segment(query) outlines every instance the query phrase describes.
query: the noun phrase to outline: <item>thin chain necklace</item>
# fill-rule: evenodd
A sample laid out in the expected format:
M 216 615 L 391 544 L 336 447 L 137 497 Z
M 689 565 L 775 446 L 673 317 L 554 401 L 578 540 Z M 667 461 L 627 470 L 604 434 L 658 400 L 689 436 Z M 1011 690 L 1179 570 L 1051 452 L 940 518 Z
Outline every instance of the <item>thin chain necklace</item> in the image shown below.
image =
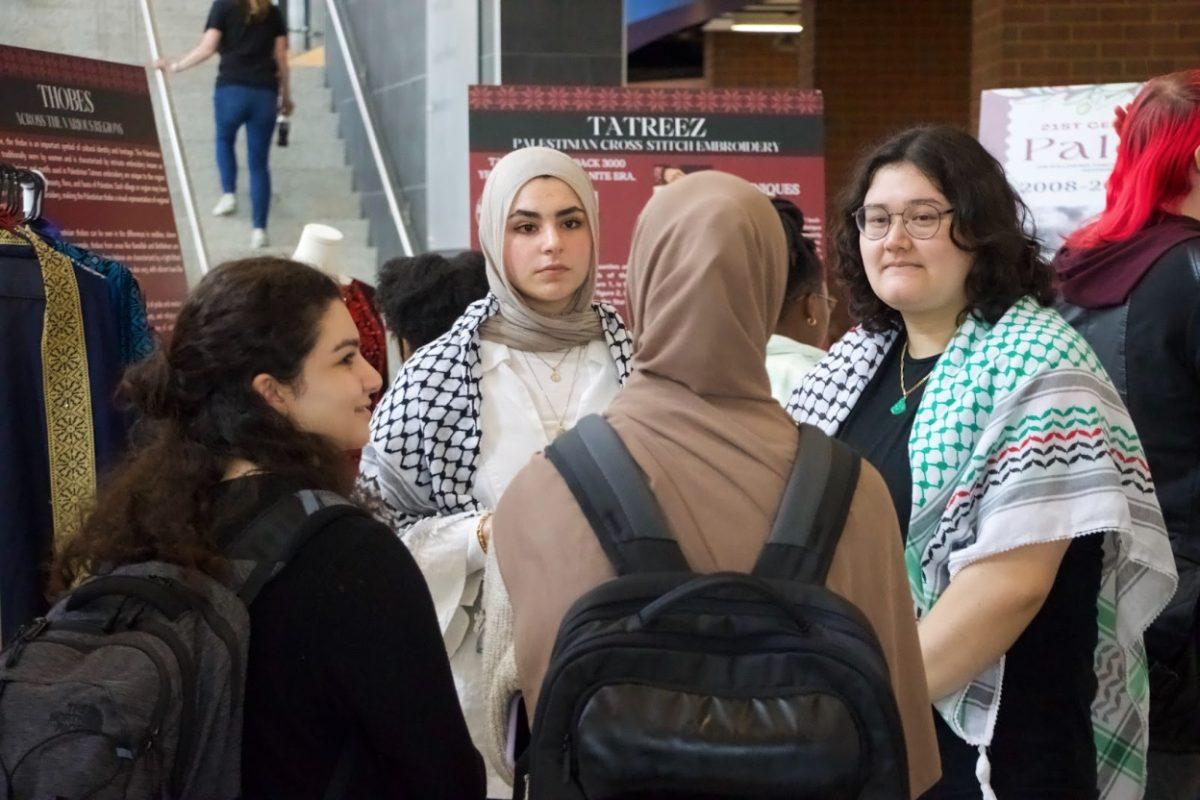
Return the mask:
M 570 405 L 578 378 L 579 368 L 579 360 L 577 356 L 571 383 L 565 405 L 560 415 L 558 412 L 529 361 L 528 356 L 524 351 L 519 351 L 524 359 L 526 364 L 534 378 L 536 384 L 546 401 L 556 422 L 555 438 L 565 433 L 565 421 L 570 409 Z M 550 366 L 543 359 L 543 364 Z M 564 362 L 560 361 L 559 366 Z
M 565 352 L 563 356 L 556 364 L 552 365 L 535 352 L 533 354 L 538 360 L 550 370 L 550 379 L 555 383 L 560 382 L 562 378 L 559 369 L 572 352 L 577 347 L 571 347 Z
M 903 353 L 901 355 L 900 374 L 899 378 L 900 384 L 901 396 L 896 403 L 891 406 L 890 413 L 897 416 L 903 414 L 907 409 L 907 398 L 927 381 L 933 374 L 932 370 L 911 387 L 906 387 L 906 383 L 904 375 L 905 358 L 910 357 L 907 338 L 904 343 Z

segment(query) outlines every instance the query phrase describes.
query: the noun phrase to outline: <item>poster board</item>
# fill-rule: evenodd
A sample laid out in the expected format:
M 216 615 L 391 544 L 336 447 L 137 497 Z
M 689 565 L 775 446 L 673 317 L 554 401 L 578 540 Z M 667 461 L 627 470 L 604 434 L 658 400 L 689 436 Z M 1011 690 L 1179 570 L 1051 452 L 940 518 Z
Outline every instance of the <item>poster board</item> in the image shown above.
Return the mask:
M 509 151 L 528 146 L 546 146 L 568 153 L 587 171 L 597 192 L 601 235 L 596 297 L 625 313 L 625 265 L 637 216 L 656 189 L 687 173 L 709 169 L 723 170 L 748 180 L 768 195 L 784 197 L 796 203 L 805 214 L 805 234 L 822 241 L 825 203 L 823 102 L 820 92 L 739 89 L 679 90 L 596 87 L 503 86 L 470 87 L 470 208 L 473 244 L 477 247 L 476 210 L 490 168 Z
M 1112 126 L 1115 106 L 1130 103 L 1140 87 L 1138 83 L 1088 85 L 987 90 L 981 93 L 979 140 L 1004 167 L 1010 182 L 1030 208 L 1047 256 L 1060 249 L 1064 238 L 1104 209 L 1106 183 L 1115 161 L 1118 138 Z
M 0 45 L 0 160 L 20 168 L 40 170 L 49 181 L 41 216 L 61 231 L 64 238 L 97 254 L 120 262 L 133 271 L 145 295 L 151 324 L 160 335 L 168 336 L 187 291 L 186 277 L 154 115 L 146 69 L 136 66 Z

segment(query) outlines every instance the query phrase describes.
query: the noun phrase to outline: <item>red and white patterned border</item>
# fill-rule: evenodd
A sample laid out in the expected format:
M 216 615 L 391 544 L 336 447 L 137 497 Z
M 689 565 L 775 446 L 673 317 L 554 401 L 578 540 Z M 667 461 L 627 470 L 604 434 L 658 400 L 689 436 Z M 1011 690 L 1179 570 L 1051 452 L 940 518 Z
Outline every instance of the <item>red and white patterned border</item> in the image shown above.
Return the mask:
M 134 94 L 149 95 L 149 86 L 144 67 L 70 56 L 17 47 L 0 46 L 0 79 L 19 79 L 49 82 L 59 85 L 103 89 Z
M 823 97 L 818 90 L 721 89 L 646 89 L 611 87 L 561 86 L 477 85 L 469 88 L 469 104 L 471 109 L 502 111 L 584 111 L 795 115 L 800 114 L 820 114 L 823 110 Z

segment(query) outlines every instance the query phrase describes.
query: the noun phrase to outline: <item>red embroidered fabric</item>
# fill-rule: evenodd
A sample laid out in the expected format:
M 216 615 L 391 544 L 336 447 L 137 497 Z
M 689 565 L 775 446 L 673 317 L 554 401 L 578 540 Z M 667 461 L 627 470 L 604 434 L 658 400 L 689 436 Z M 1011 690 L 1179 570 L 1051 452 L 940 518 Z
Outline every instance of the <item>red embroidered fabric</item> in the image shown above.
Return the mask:
M 358 329 L 360 337 L 360 350 L 364 358 L 379 372 L 383 379 L 383 386 L 387 385 L 387 353 L 385 328 L 375 306 L 375 288 L 353 278 L 350 283 L 341 285 L 342 296 Z M 371 396 L 371 405 L 372 411 L 382 395 L 382 389 Z

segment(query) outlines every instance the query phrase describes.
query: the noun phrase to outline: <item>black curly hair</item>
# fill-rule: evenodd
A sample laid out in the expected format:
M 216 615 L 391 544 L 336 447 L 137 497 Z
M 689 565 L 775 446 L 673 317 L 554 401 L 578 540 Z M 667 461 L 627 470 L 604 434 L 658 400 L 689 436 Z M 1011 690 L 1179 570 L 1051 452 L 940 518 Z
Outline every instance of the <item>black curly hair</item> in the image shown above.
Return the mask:
M 807 292 L 815 292 L 820 290 L 824 274 L 824 268 L 818 255 L 816 243 L 803 234 L 804 219 L 802 210 L 793 202 L 781 197 L 773 197 L 771 201 L 783 225 L 788 244 L 788 273 L 785 294 L 785 298 L 790 301 Z
M 1002 166 L 977 140 L 965 132 L 949 126 L 921 126 L 903 130 L 872 149 L 860 161 L 837 201 L 831 236 L 833 271 L 845 291 L 851 316 L 873 333 L 902 327 L 901 313 L 885 304 L 871 289 L 864 267 L 860 247 L 860 234 L 852 215 L 861 206 L 879 168 L 906 162 L 921 171 L 945 196 L 955 212 L 950 217 L 949 235 L 954 244 L 975 257 L 964 286 L 968 304 L 964 315 L 975 313 L 994 324 L 1019 298 L 1029 295 L 1045 306 L 1054 300 L 1054 273 L 1042 255 L 1029 210 L 1007 180 Z
M 383 263 L 378 270 L 376 300 L 389 330 L 402 339 L 414 350 L 444 334 L 470 303 L 483 297 L 488 291 L 484 258 L 481 252 L 468 250 L 450 258 L 435 252 L 426 253 L 413 257 L 393 258 Z

